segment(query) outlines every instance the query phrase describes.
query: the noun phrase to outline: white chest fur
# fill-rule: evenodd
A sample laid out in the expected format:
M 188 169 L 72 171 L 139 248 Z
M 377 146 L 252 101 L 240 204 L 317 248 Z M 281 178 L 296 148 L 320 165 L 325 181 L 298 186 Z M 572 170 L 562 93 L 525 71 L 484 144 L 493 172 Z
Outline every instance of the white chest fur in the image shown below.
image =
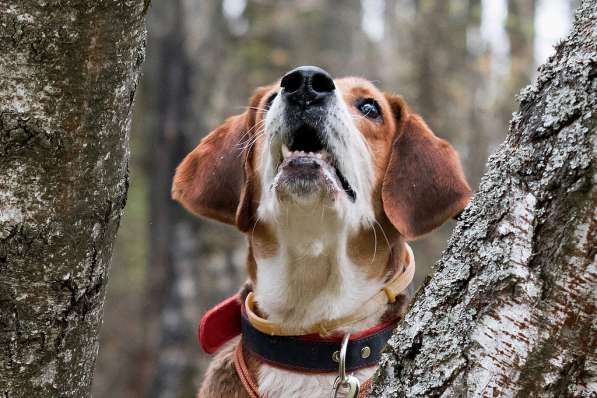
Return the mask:
M 255 292 L 257 306 L 273 321 L 297 327 L 307 327 L 324 320 L 336 319 L 353 313 L 383 287 L 383 280 L 372 281 L 347 255 L 348 228 L 337 221 L 336 215 L 322 216 L 321 211 L 302 213 L 294 208 L 286 225 L 278 225 L 277 235 L 280 240 L 277 255 L 266 259 L 257 259 L 257 274 Z M 337 373 L 314 375 L 304 374 L 261 365 L 258 381 L 260 394 L 264 397 L 329 397 Z M 385 308 L 380 308 L 379 312 L 362 321 L 343 329 L 344 332 L 352 332 L 370 327 L 378 323 Z M 374 373 L 375 367 L 358 370 L 354 375 L 363 383 Z
M 337 375 L 336 374 L 316 375 L 307 375 L 288 371 L 276 368 L 266 365 L 262 365 L 260 369 L 259 380 L 259 392 L 261 397 L 268 398 L 276 398 L 280 397 L 289 398 L 327 398 L 331 396 L 334 381 Z M 352 375 L 356 376 L 361 384 L 374 374 L 375 367 L 369 367 L 356 372 Z
M 277 253 L 274 257 L 257 259 L 257 274 L 255 290 L 255 296 L 258 307 L 273 321 L 285 323 L 297 327 L 307 327 L 321 321 L 335 319 L 354 312 L 383 287 L 383 280 L 369 280 L 363 269 L 359 268 L 349 257 L 347 247 L 349 227 L 340 223 L 334 213 L 293 208 L 288 212 L 289 217 L 277 225 L 276 235 L 279 242 Z M 369 319 L 374 325 L 378 319 Z

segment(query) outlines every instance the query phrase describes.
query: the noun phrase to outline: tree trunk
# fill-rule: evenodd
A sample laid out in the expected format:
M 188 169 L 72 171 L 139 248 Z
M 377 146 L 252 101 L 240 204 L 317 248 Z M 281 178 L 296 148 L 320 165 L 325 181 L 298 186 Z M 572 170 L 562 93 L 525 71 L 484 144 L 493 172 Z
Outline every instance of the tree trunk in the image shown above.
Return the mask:
M 478 187 L 489 155 L 489 150 L 491 133 L 497 130 L 502 130 L 510 118 L 505 119 L 503 123 L 490 123 L 494 121 L 487 116 L 495 114 L 491 110 L 492 102 L 489 95 L 490 67 L 492 55 L 481 35 L 481 17 L 483 4 L 481 0 L 472 0 L 468 2 L 467 34 L 477 38 L 476 42 L 468 47 L 467 56 L 467 88 L 465 96 L 469 102 L 465 110 L 468 117 L 467 152 L 464 162 L 468 182 L 474 188 Z M 501 132 L 499 136 L 503 139 Z
M 595 309 L 597 305 L 596 231 L 595 144 L 597 97 L 597 2 L 586 0 L 579 6 L 573 31 L 567 39 L 557 46 L 557 53 L 542 67 L 535 83 L 522 91 L 520 111 L 515 115 L 506 141 L 490 159 L 478 193 L 463 215 L 432 277 L 419 292 L 404 321 L 400 324 L 383 356 L 370 396 L 395 397 L 476 396 L 533 397 L 594 397 L 597 391 L 597 370 Z
M 144 57 L 145 30 L 143 21 L 148 1 L 108 2 L 67 1 L 59 3 L 23 0 L 0 0 L 0 198 L 0 348 L 0 397 L 89 397 L 97 350 L 105 288 L 114 239 L 126 198 L 128 182 L 128 133 L 139 70 Z
M 161 20 L 162 33 L 157 28 L 150 36 L 150 46 L 155 52 L 155 65 L 151 65 L 155 82 L 152 82 L 150 111 L 155 114 L 156 122 L 148 128 L 153 140 L 148 160 L 151 168 L 150 195 L 150 254 L 146 280 L 147 288 L 144 312 L 146 338 L 141 377 L 134 380 L 140 396 L 170 398 L 193 395 L 196 390 L 192 373 L 198 372 L 196 354 L 189 346 L 189 342 L 196 346 L 197 289 L 198 279 L 196 273 L 198 253 L 197 222 L 186 214 L 171 198 L 170 192 L 175 168 L 190 148 L 185 132 L 191 123 L 191 93 L 192 65 L 185 48 L 187 19 L 183 0 L 174 0 L 169 2 L 155 5 L 155 18 Z M 189 311 L 189 302 L 196 306 Z

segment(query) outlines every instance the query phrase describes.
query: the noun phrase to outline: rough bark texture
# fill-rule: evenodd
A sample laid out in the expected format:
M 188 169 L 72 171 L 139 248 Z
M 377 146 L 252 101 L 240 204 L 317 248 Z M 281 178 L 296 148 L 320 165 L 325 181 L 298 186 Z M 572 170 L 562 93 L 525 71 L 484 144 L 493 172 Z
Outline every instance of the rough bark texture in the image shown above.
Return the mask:
M 139 69 L 144 57 L 145 30 L 143 20 L 148 1 L 96 1 L 78 0 L 54 2 L 26 0 L 0 0 L 0 397 L 88 397 L 98 348 L 97 335 L 101 322 L 105 287 L 114 239 L 126 197 L 128 182 L 128 133 Z
M 594 397 L 597 393 L 597 369 L 595 309 L 597 304 L 596 234 L 597 230 L 595 178 L 597 86 L 597 2 L 586 0 L 579 6 L 573 31 L 557 48 L 556 55 L 541 67 L 535 83 L 522 91 L 520 110 L 514 117 L 507 140 L 490 159 L 478 193 L 463 215 L 432 277 L 419 292 L 408 314 L 391 339 L 382 360 L 370 396 L 397 397 L 469 396 L 516 397 Z

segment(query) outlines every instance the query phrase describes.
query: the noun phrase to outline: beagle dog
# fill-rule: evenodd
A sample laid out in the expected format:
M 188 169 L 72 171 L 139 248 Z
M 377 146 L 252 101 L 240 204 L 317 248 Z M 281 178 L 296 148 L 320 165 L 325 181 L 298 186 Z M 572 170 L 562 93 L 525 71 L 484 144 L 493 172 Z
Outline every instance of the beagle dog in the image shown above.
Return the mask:
M 249 281 L 242 292 L 213 309 L 202 322 L 202 341 L 209 351 L 217 351 L 200 390 L 198 397 L 328 397 L 334 388 L 344 388 L 347 396 L 356 396 L 352 384 L 364 384 L 373 375 L 380 352 L 410 300 L 407 285 L 412 279 L 414 260 L 406 241 L 425 235 L 464 209 L 471 195 L 456 152 L 449 143 L 435 135 L 421 117 L 411 111 L 402 97 L 383 93 L 369 81 L 354 77 L 334 79 L 320 67 L 303 66 L 286 73 L 278 83 L 257 89 L 244 113 L 230 118 L 204 138 L 177 168 L 171 195 L 192 213 L 235 226 L 247 235 L 249 246 L 247 261 Z M 339 361 L 351 375 L 339 377 Z

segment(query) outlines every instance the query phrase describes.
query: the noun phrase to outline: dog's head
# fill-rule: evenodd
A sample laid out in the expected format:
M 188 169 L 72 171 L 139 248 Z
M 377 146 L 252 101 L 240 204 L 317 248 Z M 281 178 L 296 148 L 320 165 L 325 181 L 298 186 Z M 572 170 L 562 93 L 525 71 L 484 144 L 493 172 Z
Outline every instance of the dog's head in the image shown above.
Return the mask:
M 469 199 L 470 189 L 464 178 L 457 153 L 447 142 L 435 136 L 420 116 L 412 113 L 402 98 L 383 93 L 367 80 L 352 77 L 333 80 L 327 72 L 317 67 L 300 67 L 289 72 L 276 84 L 258 89 L 243 114 L 232 117 L 206 137 L 183 161 L 177 169 L 172 191 L 173 197 L 194 213 L 237 226 L 242 231 L 251 231 L 257 224 L 274 225 L 284 219 L 290 209 L 324 209 L 350 230 L 368 228 L 376 222 L 393 228 L 395 233 L 407 239 L 413 239 L 432 230 L 461 211 Z

